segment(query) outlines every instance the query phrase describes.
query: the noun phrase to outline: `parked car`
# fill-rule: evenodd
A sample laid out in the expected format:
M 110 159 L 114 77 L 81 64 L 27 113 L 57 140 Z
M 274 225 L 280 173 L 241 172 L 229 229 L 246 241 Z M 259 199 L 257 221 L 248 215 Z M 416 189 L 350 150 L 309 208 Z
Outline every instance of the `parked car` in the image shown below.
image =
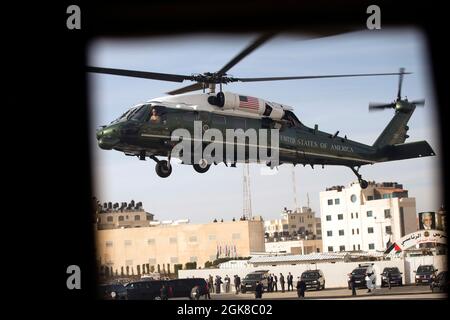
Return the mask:
M 242 281 L 241 286 L 241 292 L 244 293 L 248 291 L 255 291 L 257 281 L 261 282 L 263 286 L 263 290 L 267 290 L 268 286 L 268 281 L 269 271 L 267 270 L 259 270 L 250 273 L 246 275 Z
M 420 265 L 414 273 L 416 273 L 415 278 L 415 283 L 416 285 L 423 284 L 431 284 L 433 277 L 435 277 L 438 270 L 432 265 Z
M 181 279 L 175 279 L 169 281 L 169 285 L 172 290 L 172 297 L 187 297 L 192 300 L 191 294 L 192 290 L 195 286 L 198 286 L 200 290 L 200 296 L 208 293 L 208 286 L 206 281 L 202 278 L 183 278 Z
M 318 290 L 325 289 L 325 280 L 323 272 L 320 270 L 309 270 L 307 271 L 306 271 L 301 274 L 301 278 L 306 284 L 306 288 L 308 289 L 312 288 Z
M 126 299 L 126 290 L 125 286 L 119 283 L 114 283 L 116 284 L 105 284 L 99 285 L 98 292 L 99 292 L 99 296 L 101 299 L 108 300 L 122 300 Z
M 396 267 L 386 267 L 381 274 L 381 287 L 388 286 L 389 286 L 389 282 L 392 285 L 397 285 L 402 286 L 403 284 L 402 274 L 398 268 Z
M 348 289 L 351 289 L 350 278 L 352 276 L 354 276 L 355 280 L 355 288 L 367 288 L 366 280 L 365 279 L 367 274 L 371 275 L 372 282 L 375 283 L 375 276 L 373 267 L 373 263 L 369 263 L 371 264 L 359 264 L 358 267 L 353 270 L 348 276 L 349 276 L 348 281 Z
M 434 277 L 431 283 L 430 288 L 432 292 L 439 291 L 448 292 L 448 286 L 449 282 L 448 275 L 448 271 L 440 271 L 442 272 L 438 273 L 436 277 Z
M 160 295 L 162 286 L 165 285 L 167 286 L 168 296 L 169 298 L 173 296 L 172 289 L 169 284 L 169 281 L 165 280 L 142 280 L 138 281 L 131 282 L 126 285 L 127 297 L 128 300 L 156 300 L 160 299 Z

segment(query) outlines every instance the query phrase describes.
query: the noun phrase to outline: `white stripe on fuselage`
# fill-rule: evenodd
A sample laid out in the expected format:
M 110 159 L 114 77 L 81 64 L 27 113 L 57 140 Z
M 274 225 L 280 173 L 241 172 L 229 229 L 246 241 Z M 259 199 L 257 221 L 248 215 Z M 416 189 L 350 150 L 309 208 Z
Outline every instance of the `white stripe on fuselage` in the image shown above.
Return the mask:
M 300 150 L 295 150 L 284 148 L 278 148 L 279 151 L 287 152 L 292 153 L 298 153 L 302 154 L 328 158 L 335 159 L 342 159 L 346 160 L 364 162 L 370 164 L 378 162 L 376 161 L 371 161 L 357 158 L 342 156 L 327 155 L 323 154 L 306 151 Z M 171 140 L 173 138 L 170 136 L 165 135 L 147 134 L 144 133 L 140 135 L 144 137 L 158 138 L 167 139 Z M 193 138 L 185 138 L 187 139 L 196 142 L 194 141 L 203 142 L 215 142 L 213 141 L 206 141 L 201 139 Z M 233 143 L 233 144 L 240 145 L 255 147 L 260 147 L 260 146 L 252 144 Z M 226 141 L 222 141 L 222 143 L 227 143 Z

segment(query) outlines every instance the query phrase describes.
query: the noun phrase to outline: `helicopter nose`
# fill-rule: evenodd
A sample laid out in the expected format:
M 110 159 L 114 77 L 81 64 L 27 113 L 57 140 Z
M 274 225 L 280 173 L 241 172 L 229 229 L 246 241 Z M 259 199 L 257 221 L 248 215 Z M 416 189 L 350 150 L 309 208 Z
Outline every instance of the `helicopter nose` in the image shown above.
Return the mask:
M 97 130 L 96 135 L 96 137 L 98 141 L 99 146 L 101 149 L 110 150 L 116 145 L 120 142 L 120 140 L 117 133 L 117 129 L 116 128 L 112 128 L 102 127 L 101 129 Z

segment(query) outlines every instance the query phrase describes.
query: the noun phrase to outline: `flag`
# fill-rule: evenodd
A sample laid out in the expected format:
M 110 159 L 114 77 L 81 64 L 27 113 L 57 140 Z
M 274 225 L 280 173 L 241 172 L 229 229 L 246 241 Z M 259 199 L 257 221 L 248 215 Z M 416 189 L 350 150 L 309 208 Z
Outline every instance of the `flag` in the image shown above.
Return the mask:
M 258 98 L 256 98 L 248 96 L 240 96 L 239 94 L 239 107 L 253 110 L 258 110 L 259 108 L 259 102 Z

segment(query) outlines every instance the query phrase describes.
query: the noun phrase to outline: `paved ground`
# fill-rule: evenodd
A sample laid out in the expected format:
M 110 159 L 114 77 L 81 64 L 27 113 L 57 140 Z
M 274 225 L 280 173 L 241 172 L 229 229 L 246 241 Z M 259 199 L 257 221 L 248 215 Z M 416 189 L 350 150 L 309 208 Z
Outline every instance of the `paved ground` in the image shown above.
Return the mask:
M 305 294 L 305 299 L 320 299 L 325 300 L 334 299 L 338 300 L 347 299 L 364 300 L 362 299 L 379 300 L 410 299 L 446 299 L 448 294 L 442 293 L 432 293 L 429 286 L 402 286 L 400 287 L 392 287 L 392 289 L 384 288 L 377 288 L 371 293 L 367 293 L 367 289 L 358 289 L 355 297 L 351 296 L 351 291 L 346 288 L 331 289 L 327 289 L 319 291 L 307 291 Z M 211 294 L 211 298 L 215 300 L 251 300 L 255 299 L 253 293 L 239 294 L 237 295 L 233 293 L 224 293 L 220 294 Z M 263 295 L 263 299 L 281 299 L 285 300 L 294 299 L 298 299 L 296 291 L 287 291 L 283 293 L 279 291 L 280 292 L 267 293 L 266 291 Z

